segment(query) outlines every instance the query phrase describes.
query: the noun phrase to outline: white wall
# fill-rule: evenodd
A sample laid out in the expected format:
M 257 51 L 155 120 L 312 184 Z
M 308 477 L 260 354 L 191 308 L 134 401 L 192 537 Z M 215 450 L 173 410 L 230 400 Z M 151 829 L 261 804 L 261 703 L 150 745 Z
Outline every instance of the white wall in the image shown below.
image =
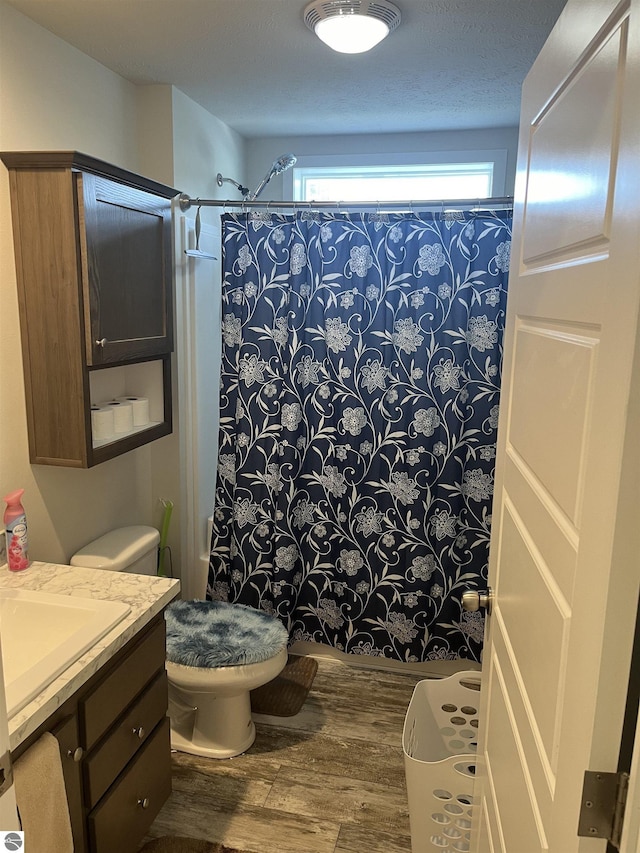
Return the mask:
M 134 86 L 31 21 L 0 0 L 0 78 L 2 82 L 0 93 L 0 137 L 4 150 L 23 150 L 48 148 L 52 150 L 80 150 L 134 171 L 139 166 L 135 133 L 136 111 Z
M 173 107 L 173 87 L 169 85 L 143 85 L 136 88 L 136 129 L 138 160 L 144 164 L 145 174 L 169 186 L 174 186 Z
M 168 86 L 136 87 L 29 20 L 0 0 L 0 150 L 77 150 L 196 194 L 208 192 L 212 173 L 218 171 L 216 159 L 234 169 L 245 161 L 241 140 L 210 115 L 206 120 L 200 108 Z M 7 169 L 0 163 L 0 498 L 14 488 L 25 487 L 24 504 L 28 515 L 31 558 L 64 563 L 83 544 L 115 526 L 134 523 L 159 523 L 158 496 L 175 497 L 180 470 L 175 452 L 176 436 L 171 436 L 85 471 L 29 463 L 8 177 Z M 198 134 L 191 134 L 186 121 L 195 114 L 198 119 Z M 200 186 L 198 169 L 212 161 Z M 179 116 L 180 127 L 174 137 L 174 106 Z M 212 381 L 213 390 L 217 393 L 217 381 Z
M 221 208 L 202 208 L 203 236 L 200 245 L 217 256 L 217 260 L 188 259 L 182 286 L 187 288 L 183 302 L 182 333 L 188 332 L 188 349 L 183 360 L 184 369 L 190 369 L 189 376 L 193 399 L 184 413 L 186 427 L 190 428 L 191 448 L 198 461 L 191 478 L 182 478 L 188 493 L 183 493 L 183 500 L 190 501 L 193 526 L 184 531 L 182 546 L 189 566 L 189 576 L 183 576 L 184 597 L 201 597 L 205 593 L 210 547 L 207 537 L 207 519 L 213 508 L 217 462 L 219 411 L 219 384 L 221 353 L 221 250 L 219 234 Z M 244 180 L 245 142 L 240 136 L 177 90 L 174 95 L 174 140 L 176 156 L 176 185 L 192 197 L 224 198 L 223 189 L 216 185 L 217 172 L 237 174 Z M 188 442 L 182 441 L 183 457 L 187 458 Z M 193 218 L 195 212 L 192 208 L 187 214 Z
M 421 155 L 430 152 L 478 151 L 502 149 L 507 151 L 505 194 L 512 195 L 515 176 L 518 134 L 517 127 L 488 130 L 393 134 L 298 137 L 279 137 L 255 139 L 247 141 L 247 179 L 249 187 L 253 192 L 275 159 L 283 153 L 294 153 L 297 157 L 343 155 L 380 155 L 380 163 L 385 164 L 385 156 L 413 154 Z M 266 200 L 283 200 L 283 187 L 289 173 L 285 173 L 282 177 L 274 177 L 261 197 Z M 422 162 L 424 158 L 416 156 L 416 162 Z
M 175 88 L 173 94 L 174 127 L 173 134 L 175 157 L 174 185 L 193 197 L 212 198 L 225 198 L 227 193 L 217 186 L 216 179 L 217 172 L 237 174 L 239 182 L 244 179 L 245 141 L 241 136 Z M 202 209 L 203 221 L 214 221 L 219 215 L 219 210 Z
M 87 471 L 29 465 L 26 419 L 8 180 L 6 168 L 0 165 L 0 497 L 13 488 L 24 487 L 32 558 L 65 562 L 78 547 L 113 526 L 132 522 L 147 523 L 150 519 L 150 451 L 142 449 Z M 139 167 L 135 134 L 135 87 L 2 3 L 0 7 L 0 116 L 0 150 L 79 150 L 136 171 Z
M 217 261 L 187 258 L 183 253 L 184 245 L 180 242 L 181 232 L 193 229 L 193 223 L 182 223 L 180 210 L 175 211 L 178 241 L 175 262 L 176 351 L 173 366 L 174 404 L 174 434 L 154 443 L 152 449 L 153 493 L 155 507 L 160 497 L 170 498 L 174 504 L 169 540 L 174 566 L 181 566 L 184 598 L 202 597 L 205 591 L 209 546 L 206 540 L 206 519 L 212 512 L 215 488 L 219 411 L 221 269 L 219 236 L 215 243 L 208 232 L 213 226 L 219 229 L 220 209 L 202 208 L 203 236 L 200 244 L 217 255 Z M 244 170 L 244 140 L 227 126 L 175 88 L 171 91 L 171 115 L 173 171 L 171 184 L 194 199 L 223 197 L 216 183 L 216 172 L 228 170 L 242 174 Z M 185 215 L 193 221 L 197 208 L 191 207 Z M 212 245 L 204 245 L 204 239 L 211 239 Z

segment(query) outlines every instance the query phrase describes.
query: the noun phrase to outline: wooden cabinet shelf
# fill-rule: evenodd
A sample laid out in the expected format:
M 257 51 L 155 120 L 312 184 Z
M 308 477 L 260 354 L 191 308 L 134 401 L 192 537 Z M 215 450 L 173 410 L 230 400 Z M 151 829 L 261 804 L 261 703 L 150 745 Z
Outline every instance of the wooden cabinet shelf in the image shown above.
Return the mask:
M 4 152 L 0 156 L 9 170 L 31 463 L 87 468 L 172 432 L 170 358 L 173 347 L 171 203 L 176 190 L 77 152 Z M 103 401 L 92 398 L 92 376 L 97 371 L 154 361 L 161 375 L 154 407 L 160 412 L 154 423 L 112 440 L 93 440 L 91 425 L 91 404 Z M 142 394 L 140 388 L 126 387 L 123 394 Z

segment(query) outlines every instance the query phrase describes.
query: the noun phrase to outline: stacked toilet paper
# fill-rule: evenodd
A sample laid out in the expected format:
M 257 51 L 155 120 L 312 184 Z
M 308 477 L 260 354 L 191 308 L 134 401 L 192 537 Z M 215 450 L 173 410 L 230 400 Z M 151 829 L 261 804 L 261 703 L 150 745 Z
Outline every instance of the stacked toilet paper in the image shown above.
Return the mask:
M 116 401 L 131 407 L 132 417 L 132 426 L 146 426 L 149 422 L 149 398 L 133 396 L 125 396 L 123 397 L 118 397 Z
M 131 431 L 135 428 L 146 426 L 149 422 L 149 402 L 148 398 L 133 396 L 123 396 L 110 401 L 100 403 L 91 406 L 91 413 L 92 435 L 94 441 L 109 439 Z

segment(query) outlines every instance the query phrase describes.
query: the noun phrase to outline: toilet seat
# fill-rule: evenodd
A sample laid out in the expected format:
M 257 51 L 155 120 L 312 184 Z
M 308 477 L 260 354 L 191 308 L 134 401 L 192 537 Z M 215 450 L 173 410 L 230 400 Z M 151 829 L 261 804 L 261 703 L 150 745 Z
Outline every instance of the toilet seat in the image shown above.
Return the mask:
M 273 657 L 288 643 L 288 632 L 282 624 L 272 616 L 262 611 L 242 605 L 223 602 L 198 600 L 186 601 L 179 600 L 170 604 L 165 613 L 167 629 L 167 659 L 174 663 L 192 667 L 213 668 L 260 663 Z

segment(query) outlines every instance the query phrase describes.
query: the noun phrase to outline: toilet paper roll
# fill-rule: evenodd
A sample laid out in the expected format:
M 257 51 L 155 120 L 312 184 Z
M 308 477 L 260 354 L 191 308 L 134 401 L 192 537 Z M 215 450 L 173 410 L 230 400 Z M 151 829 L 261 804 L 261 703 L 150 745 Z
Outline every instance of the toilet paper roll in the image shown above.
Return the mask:
M 130 432 L 133 428 L 133 408 L 130 402 L 119 400 L 112 400 L 107 405 L 113 410 L 114 422 L 114 429 L 116 434 Z
M 124 396 L 116 398 L 118 401 L 131 403 L 133 414 L 133 426 L 144 426 L 150 423 L 149 408 L 149 399 L 145 397 L 131 396 Z
M 91 418 L 92 434 L 93 440 L 105 440 L 113 437 L 115 433 L 114 411 L 111 407 L 105 404 L 91 405 Z

